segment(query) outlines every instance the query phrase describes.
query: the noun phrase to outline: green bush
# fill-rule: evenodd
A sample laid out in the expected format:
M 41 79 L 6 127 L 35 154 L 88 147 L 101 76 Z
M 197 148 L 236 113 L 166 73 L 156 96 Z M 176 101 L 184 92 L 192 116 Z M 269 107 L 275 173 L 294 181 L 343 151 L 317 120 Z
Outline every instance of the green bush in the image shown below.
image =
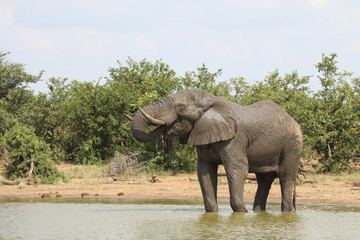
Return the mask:
M 135 153 L 138 157 L 140 163 L 150 172 L 161 172 L 170 170 L 176 173 L 192 173 L 196 171 L 196 152 L 194 147 L 188 144 L 184 145 L 178 143 L 178 139 L 172 139 L 173 143 L 169 144 L 162 139 L 158 139 L 152 142 L 143 144 L 137 147 L 138 151 Z
M 161 139 L 144 144 L 135 140 L 130 131 L 130 122 L 124 117 L 124 113 L 132 115 L 141 107 L 152 103 L 180 90 L 196 87 L 218 96 L 222 96 L 234 102 L 247 105 L 260 100 L 272 100 L 285 109 L 301 126 L 304 137 L 304 145 L 303 158 L 311 161 L 314 157 L 320 161 L 316 169 L 320 172 L 329 172 L 336 173 L 353 170 L 360 160 L 360 78 L 349 72 L 338 70 L 337 54 L 322 55 L 321 61 L 315 65 L 318 72 L 316 76 L 322 87 L 316 91 L 311 90 L 310 81 L 313 76 L 300 76 L 296 70 L 282 76 L 277 69 L 260 81 L 249 85 L 242 76 L 220 82 L 221 69 L 212 73 L 204 64 L 195 71 L 186 72 L 183 76 L 178 76 L 172 68 L 161 61 L 151 62 L 144 60 L 137 62 L 129 58 L 125 65 L 120 64 L 116 67 L 110 68 L 108 77 L 104 77 L 105 83 L 87 81 L 83 82 L 76 81 L 68 82 L 68 79 L 52 78 L 48 79 L 48 92 L 35 94 L 29 88 L 28 83 L 38 82 L 42 72 L 35 76 L 26 73 L 23 65 L 9 62 L 5 59 L 7 54 L 0 51 L 0 136 L 6 149 L 11 149 L 12 160 L 8 165 L 9 177 L 24 177 L 28 171 L 32 157 L 34 156 L 37 176 L 56 176 L 53 163 L 50 159 L 81 164 L 94 164 L 101 165 L 108 162 L 117 150 L 123 154 L 129 152 L 136 153 L 140 165 L 151 171 L 170 170 L 176 172 L 193 172 L 196 168 L 196 152 L 193 146 L 183 145 L 174 140 L 172 144 Z M 16 135 L 29 141 L 18 141 L 19 146 L 15 146 Z M 42 166 L 47 166 L 51 174 L 43 173 Z M 45 143 L 49 144 L 52 154 L 51 158 L 48 148 Z M 32 126 L 34 130 L 19 125 Z M 7 140 L 3 139 L 5 132 Z
M 32 128 L 17 124 L 5 133 L 1 142 L 1 147 L 7 149 L 7 156 L 10 160 L 8 164 L 5 165 L 5 173 L 7 178 L 11 179 L 22 178 L 26 178 L 29 172 L 32 158 L 34 159 L 34 172 L 41 183 L 53 183 L 61 179 L 64 180 L 63 174 L 57 170 L 55 163 L 51 159 L 51 151 L 48 145 L 42 140 L 35 135 L 35 130 Z

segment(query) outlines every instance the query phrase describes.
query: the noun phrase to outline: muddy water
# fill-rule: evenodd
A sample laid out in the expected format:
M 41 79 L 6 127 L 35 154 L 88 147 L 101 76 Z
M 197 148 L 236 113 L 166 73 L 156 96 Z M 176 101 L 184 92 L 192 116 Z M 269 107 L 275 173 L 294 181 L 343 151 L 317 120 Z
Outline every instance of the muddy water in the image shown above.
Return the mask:
M 40 199 L 31 200 L 17 199 L 0 199 L 0 239 L 152 239 L 360 239 L 360 207 L 319 206 L 299 205 L 296 213 L 281 213 L 279 204 L 270 204 L 266 213 L 233 213 L 227 203 L 220 203 L 219 213 L 204 213 L 202 202 L 198 201 L 159 201 L 155 200 L 141 201 L 137 200 L 91 199 L 85 200 L 55 199 L 44 201 Z M 249 204 L 248 209 L 252 209 Z

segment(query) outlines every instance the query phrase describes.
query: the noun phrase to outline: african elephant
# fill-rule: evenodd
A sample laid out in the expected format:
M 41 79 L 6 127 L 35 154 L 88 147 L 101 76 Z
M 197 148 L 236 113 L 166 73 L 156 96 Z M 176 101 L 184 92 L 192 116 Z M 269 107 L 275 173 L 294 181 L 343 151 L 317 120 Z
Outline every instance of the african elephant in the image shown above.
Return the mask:
M 277 176 L 280 180 L 282 198 L 281 211 L 292 211 L 292 206 L 295 210 L 295 182 L 299 167 L 300 156 L 302 148 L 302 133 L 298 124 L 288 113 L 272 101 L 260 101 L 247 106 L 241 106 L 222 97 L 215 96 L 198 89 L 186 89 L 170 95 L 159 101 L 139 109 L 133 117 L 127 116 L 131 121 L 131 131 L 135 139 L 142 142 L 148 142 L 158 137 L 162 134 L 179 137 L 180 143 L 196 145 L 197 151 L 197 171 L 203 197 L 206 212 L 218 212 L 217 197 L 217 172 L 219 164 L 223 164 L 226 172 L 229 187 L 231 208 L 236 212 L 247 212 L 243 199 L 244 183 L 249 171 L 256 174 L 258 186 L 253 207 L 254 211 L 264 211 L 271 184 Z M 159 127 L 149 133 L 146 129 L 147 125 L 155 125 Z

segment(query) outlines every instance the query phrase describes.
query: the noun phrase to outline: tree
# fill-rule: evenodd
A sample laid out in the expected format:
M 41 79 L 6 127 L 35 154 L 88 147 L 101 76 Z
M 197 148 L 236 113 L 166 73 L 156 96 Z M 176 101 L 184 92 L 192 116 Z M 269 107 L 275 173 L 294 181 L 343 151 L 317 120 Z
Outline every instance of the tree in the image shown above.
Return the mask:
M 31 101 L 33 96 L 33 92 L 27 89 L 29 83 L 33 83 L 38 82 L 42 75 L 42 71 L 36 76 L 29 74 L 25 72 L 24 65 L 19 63 L 11 63 L 4 58 L 9 53 L 0 52 L 0 108 L 6 111 L 10 114 L 16 116 L 24 112 L 24 107 Z
M 23 178 L 27 177 L 31 166 L 31 162 L 34 161 L 34 172 L 41 181 L 43 183 L 53 183 L 56 181 L 64 178 L 63 174 L 57 170 L 55 163 L 51 159 L 51 151 L 48 145 L 41 139 L 36 136 L 33 128 L 19 124 L 15 124 L 12 128 L 5 132 L 1 142 L 0 141 L 1 146 L 7 150 L 7 157 L 11 160 L 5 165 L 6 173 L 6 177 L 11 178 L 9 179 Z
M 42 72 L 37 76 L 32 75 L 25 72 L 23 64 L 15 63 L 11 63 L 5 60 L 5 56 L 9 53 L 4 53 L 0 51 L 0 99 L 6 97 L 9 92 L 13 89 L 24 89 L 28 83 L 33 83 L 37 82 L 40 78 L 42 74 Z
M 64 104 L 63 109 L 65 115 L 64 126 L 66 135 L 62 137 L 63 141 L 67 144 L 66 148 L 69 154 L 70 160 L 83 164 L 97 164 L 101 163 L 106 159 L 112 156 L 116 150 L 115 145 L 115 133 L 113 127 L 113 119 L 110 112 L 111 108 L 110 107 L 109 96 L 104 86 L 102 86 L 93 82 L 83 82 L 73 81 L 69 88 L 69 96 Z
M 341 73 L 338 70 L 335 52 L 327 56 L 323 53 L 321 62 L 315 65 L 320 74 L 318 77 L 321 83 L 322 87 L 314 96 L 314 115 L 315 121 L 312 121 L 314 130 L 312 134 L 313 140 L 313 145 L 316 150 L 321 156 L 320 161 L 322 164 L 319 171 L 326 172 L 338 172 L 350 169 L 350 159 L 355 158 L 354 151 L 359 150 L 358 138 L 357 141 L 359 125 L 358 116 L 355 111 L 356 95 L 349 82 L 352 75 L 353 74 L 345 71 Z
M 216 80 L 222 73 L 222 69 L 218 69 L 215 73 L 210 73 L 207 67 L 206 67 L 204 63 L 201 67 L 197 68 L 197 72 L 193 71 L 189 71 L 185 73 L 185 76 L 180 79 L 181 83 L 181 89 L 183 89 L 198 88 L 208 92 L 213 93 L 216 91 Z
M 35 129 L 36 135 L 42 137 L 49 145 L 52 151 L 54 161 L 61 161 L 68 160 L 70 155 L 69 150 L 70 143 L 68 138 L 69 132 L 67 121 L 67 115 L 65 107 L 69 97 L 69 89 L 70 85 L 67 78 L 51 78 L 47 80 L 48 93 L 40 93 L 34 97 L 33 102 L 29 108 L 30 115 L 28 121 Z
M 107 78 L 106 87 L 112 97 L 114 105 L 113 112 L 118 114 L 119 126 L 117 130 L 119 133 L 120 144 L 123 148 L 123 151 L 131 151 L 137 153 L 141 161 L 151 167 L 160 166 L 166 166 L 170 161 L 164 160 L 168 158 L 168 150 L 172 145 L 172 139 L 166 139 L 146 144 L 142 144 L 134 140 L 130 131 L 130 122 L 124 117 L 124 113 L 131 115 L 138 110 L 138 108 L 155 102 L 180 89 L 180 85 L 179 80 L 176 76 L 175 72 L 166 64 L 161 61 L 157 61 L 153 63 L 144 60 L 137 62 L 129 58 L 127 62 L 127 66 L 122 66 L 119 61 L 119 67 L 109 69 L 110 76 Z
M 27 89 L 27 84 L 36 82 L 41 78 L 42 72 L 37 76 L 32 75 L 25 72 L 23 64 L 15 63 L 11 63 L 5 59 L 7 53 L 0 52 L 0 120 L 0 133 L 4 134 L 3 133 L 14 125 L 16 119 L 25 119 L 27 105 L 32 101 L 33 95 L 32 91 Z
M 307 123 L 311 120 L 311 102 L 312 100 L 310 96 L 311 92 L 308 84 L 309 82 L 310 76 L 299 76 L 296 70 L 291 73 L 286 73 L 284 77 L 280 76 L 279 70 L 275 70 L 275 71 L 266 76 L 264 80 L 248 87 L 248 90 L 244 90 L 240 100 L 240 104 L 247 105 L 262 100 L 271 100 L 278 104 L 288 112 L 296 121 L 300 123 L 302 129 L 305 134 L 309 131 Z M 309 143 L 305 140 L 305 146 Z

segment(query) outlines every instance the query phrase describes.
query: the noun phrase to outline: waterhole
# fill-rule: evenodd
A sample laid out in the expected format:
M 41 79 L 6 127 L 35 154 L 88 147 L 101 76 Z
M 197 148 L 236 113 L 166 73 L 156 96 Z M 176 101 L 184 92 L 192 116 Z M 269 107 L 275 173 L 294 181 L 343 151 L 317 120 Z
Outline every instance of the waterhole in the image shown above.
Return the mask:
M 312 205 L 298 205 L 297 211 L 292 213 L 280 213 L 280 204 L 269 204 L 267 212 L 257 213 L 250 211 L 246 213 L 233 213 L 227 202 L 220 202 L 218 213 L 205 213 L 202 201 L 178 200 L 129 200 L 107 199 L 52 199 L 48 200 L 38 199 L 0 199 L 0 239 L 153 239 L 359 239 L 360 233 L 360 207 Z M 250 203 L 246 208 L 251 209 Z

